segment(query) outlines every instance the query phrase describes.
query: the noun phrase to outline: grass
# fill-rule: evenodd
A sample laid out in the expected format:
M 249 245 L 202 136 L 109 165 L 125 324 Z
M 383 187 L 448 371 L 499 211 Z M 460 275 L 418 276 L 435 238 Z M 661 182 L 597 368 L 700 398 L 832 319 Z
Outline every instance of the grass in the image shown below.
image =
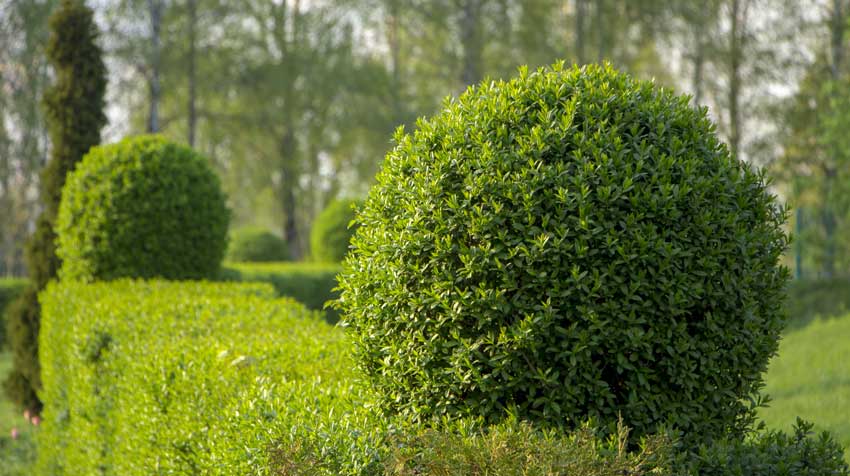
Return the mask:
M 778 356 L 771 362 L 766 378 L 766 391 L 773 399 L 769 408 L 762 409 L 760 414 L 768 427 L 789 431 L 798 416 L 815 424 L 815 430 L 829 430 L 845 448 L 845 459 L 850 459 L 850 313 L 841 317 L 814 319 L 803 327 L 788 329 L 781 343 Z
M 35 459 L 35 433 L 37 429 L 24 419 L 23 415 L 4 396 L 0 396 L 0 476 L 27 476 L 32 474 L 32 465 Z M 0 352 L 0 378 L 5 378 L 11 366 L 11 355 L 7 352 Z M 11 437 L 12 428 L 17 428 L 21 434 L 16 440 Z

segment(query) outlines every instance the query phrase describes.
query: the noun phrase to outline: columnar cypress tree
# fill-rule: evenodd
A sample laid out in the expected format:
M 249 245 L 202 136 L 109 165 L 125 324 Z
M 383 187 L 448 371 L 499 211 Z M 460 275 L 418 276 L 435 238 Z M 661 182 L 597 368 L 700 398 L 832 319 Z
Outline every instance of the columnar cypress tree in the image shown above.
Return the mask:
M 96 43 L 98 32 L 91 9 L 85 6 L 84 0 L 63 0 L 50 20 L 51 35 L 46 53 L 54 68 L 55 84 L 45 93 L 44 102 L 52 145 L 51 159 L 41 173 L 41 195 L 43 210 L 38 220 L 36 229 L 27 246 L 27 262 L 31 283 L 10 309 L 7 318 L 8 333 L 13 355 L 13 368 L 5 383 L 5 391 L 11 399 L 22 407 L 38 412 L 42 408 L 35 391 L 40 385 L 38 354 L 38 337 L 40 310 L 37 295 L 51 279 L 55 278 L 61 263 L 56 255 L 54 226 L 63 186 L 67 175 L 90 148 L 100 142 L 100 130 L 107 121 L 103 110 L 106 85 L 106 70 L 103 62 L 101 49 Z

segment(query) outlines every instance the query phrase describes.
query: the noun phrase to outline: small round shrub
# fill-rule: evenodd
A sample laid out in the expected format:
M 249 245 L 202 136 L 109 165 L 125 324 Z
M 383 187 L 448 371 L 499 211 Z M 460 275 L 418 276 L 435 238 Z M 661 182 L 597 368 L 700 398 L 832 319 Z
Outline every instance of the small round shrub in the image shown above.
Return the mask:
M 339 306 L 353 335 L 358 360 L 385 411 L 406 414 L 415 420 L 472 415 L 496 422 L 508 412 L 551 426 L 572 427 L 589 418 L 609 428 L 621 417 L 636 438 L 673 425 L 696 439 L 743 433 L 751 423 L 764 369 L 775 351 L 783 323 L 782 298 L 788 272 L 778 261 L 788 242 L 782 227 L 786 213 L 767 189 L 763 175 L 731 156 L 703 109 L 694 109 L 687 98 L 600 65 L 567 69 L 558 65 L 503 82 L 487 82 L 472 88 L 431 119 L 421 120 L 414 134 L 396 134 L 397 146 L 389 153 L 357 220 L 359 225 L 341 273 Z
M 57 254 L 63 260 L 60 278 L 82 280 L 108 280 L 124 277 L 180 279 L 215 278 L 226 248 L 229 213 L 219 181 L 206 159 L 191 149 L 169 142 L 158 136 L 139 136 L 113 144 L 92 148 L 68 179 L 63 191 L 57 222 Z
M 317 216 L 312 226 L 310 238 L 312 255 L 314 260 L 324 262 L 340 262 L 348 252 L 351 238 L 355 231 L 355 227 L 349 227 L 355 216 L 355 208 L 363 201 L 355 200 L 334 200 Z
M 289 259 L 288 249 L 286 243 L 283 239 L 263 228 L 255 227 L 244 227 L 234 231 L 231 236 L 226 257 L 227 261 L 240 262 L 267 262 L 284 261 Z

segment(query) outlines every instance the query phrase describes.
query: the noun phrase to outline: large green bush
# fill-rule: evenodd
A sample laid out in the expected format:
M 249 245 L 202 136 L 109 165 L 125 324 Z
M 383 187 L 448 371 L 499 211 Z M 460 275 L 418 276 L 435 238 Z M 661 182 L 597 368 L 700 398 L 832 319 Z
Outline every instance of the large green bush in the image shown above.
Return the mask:
M 362 202 L 358 200 L 334 200 L 318 215 L 312 225 L 310 237 L 311 251 L 312 256 L 315 261 L 337 263 L 341 261 L 348 252 L 350 241 L 355 229 L 349 226 L 355 217 L 355 207 L 359 206 Z
M 106 280 L 124 277 L 183 279 L 213 278 L 217 275 L 226 246 L 229 215 L 219 181 L 206 159 L 189 148 L 171 143 L 159 136 L 139 136 L 114 144 L 93 148 L 70 176 L 63 191 L 57 224 L 58 246 L 57 253 L 64 263 L 59 275 L 64 279 Z
M 245 227 L 233 231 L 230 238 L 226 257 L 227 261 L 242 262 L 271 262 L 284 261 L 288 259 L 288 249 L 285 241 L 264 228 L 254 227 Z
M 696 440 L 741 433 L 751 422 L 763 372 L 775 351 L 783 322 L 782 303 L 788 271 L 777 263 L 788 242 L 782 226 L 786 214 L 768 190 L 763 175 L 729 154 L 703 109 L 694 109 L 687 98 L 600 65 L 568 69 L 557 65 L 504 82 L 489 82 L 470 89 L 434 118 L 420 121 L 414 134 L 397 134 L 398 145 L 389 153 L 357 221 L 360 226 L 340 278 L 340 306 L 355 339 L 357 358 L 385 409 L 423 420 L 433 416 L 480 415 L 495 422 L 511 407 L 518 415 L 549 425 L 570 427 L 590 417 L 609 427 L 621 416 L 637 437 L 655 432 L 662 425 L 677 427 Z
M 339 320 L 337 311 L 331 308 L 325 309 L 326 303 L 337 298 L 338 294 L 335 290 L 337 284 L 336 277 L 340 270 L 340 266 L 335 264 L 315 263 L 227 263 L 223 269 L 221 279 L 228 281 L 259 282 L 270 283 L 281 297 L 291 297 L 313 310 L 323 310 L 326 320 L 330 323 L 335 323 Z
M 129 476 L 170 475 L 307 474 L 270 472 L 283 453 L 319 457 L 314 469 L 305 462 L 299 469 L 328 475 L 364 474 L 364 468 L 372 467 L 382 422 L 369 420 L 357 388 L 352 386 L 352 365 L 345 335 L 291 299 L 277 299 L 268 284 L 248 284 L 117 280 L 89 284 L 66 282 L 52 284 L 41 296 L 44 315 L 41 339 L 45 406 L 43 423 L 38 434 L 37 475 L 49 476 L 96 474 Z

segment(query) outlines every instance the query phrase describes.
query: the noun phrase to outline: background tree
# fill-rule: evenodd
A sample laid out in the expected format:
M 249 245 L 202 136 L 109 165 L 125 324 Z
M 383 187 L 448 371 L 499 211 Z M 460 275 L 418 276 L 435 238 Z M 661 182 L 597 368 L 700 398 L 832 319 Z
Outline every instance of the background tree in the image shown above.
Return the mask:
M 48 37 L 47 19 L 56 1 L 28 2 L 0 0 L 0 64 L 0 155 L 0 252 L 0 275 L 20 275 L 25 274 L 23 242 L 29 231 L 29 224 L 37 209 L 37 175 L 47 157 L 47 133 L 42 110 L 39 106 L 41 97 L 48 82 L 48 64 L 44 52 Z
M 40 385 L 38 358 L 38 335 L 40 312 L 37 294 L 52 279 L 56 277 L 60 264 L 55 252 L 55 234 L 53 230 L 63 185 L 67 174 L 91 147 L 100 142 L 100 130 L 107 121 L 103 110 L 106 85 L 106 72 L 100 48 L 96 43 L 98 33 L 91 10 L 80 0 L 62 0 L 57 10 L 50 18 L 50 37 L 47 47 L 47 54 L 54 69 L 55 83 L 45 94 L 44 102 L 51 143 L 51 158 L 41 174 L 41 200 L 44 208 L 38 219 L 35 232 L 28 243 L 27 256 L 30 284 L 8 313 L 8 333 L 13 354 L 13 369 L 5 384 L 8 395 L 16 404 L 40 412 L 41 404 L 35 394 Z

